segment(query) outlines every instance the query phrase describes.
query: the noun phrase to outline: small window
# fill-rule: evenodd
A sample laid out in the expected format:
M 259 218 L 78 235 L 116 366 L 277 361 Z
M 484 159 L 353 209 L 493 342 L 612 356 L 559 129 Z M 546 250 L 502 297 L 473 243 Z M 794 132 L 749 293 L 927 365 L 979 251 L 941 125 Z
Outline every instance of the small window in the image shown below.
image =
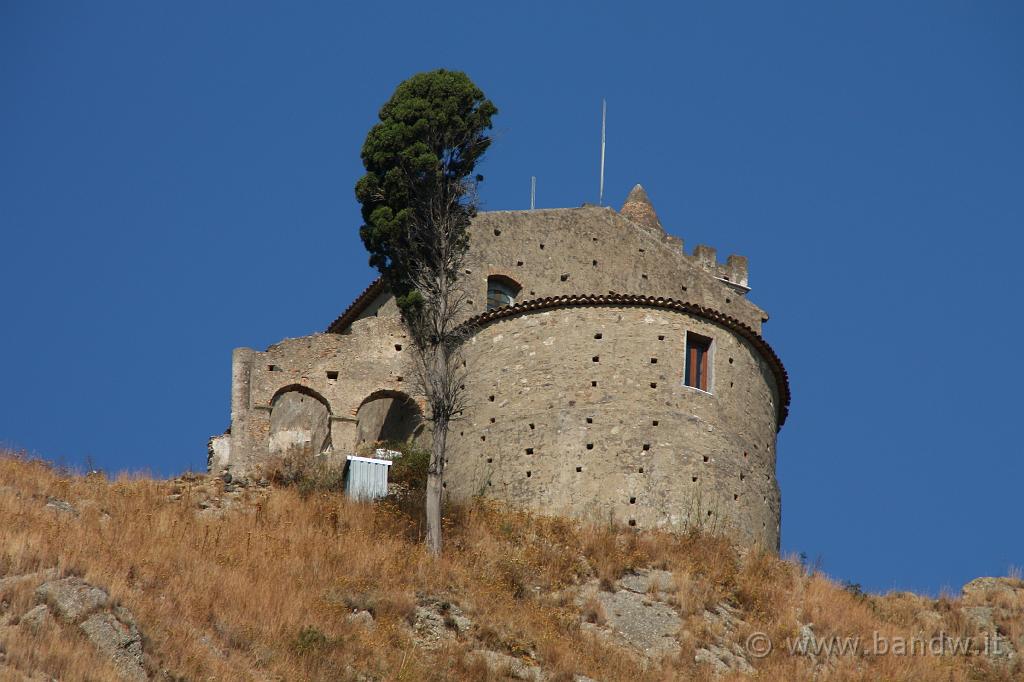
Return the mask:
M 506 306 L 510 306 L 515 304 L 515 300 L 522 288 L 509 278 L 498 275 L 488 277 L 487 284 L 487 311 Z
M 685 385 L 706 391 L 710 391 L 710 366 L 709 359 L 712 340 L 689 332 L 686 337 Z

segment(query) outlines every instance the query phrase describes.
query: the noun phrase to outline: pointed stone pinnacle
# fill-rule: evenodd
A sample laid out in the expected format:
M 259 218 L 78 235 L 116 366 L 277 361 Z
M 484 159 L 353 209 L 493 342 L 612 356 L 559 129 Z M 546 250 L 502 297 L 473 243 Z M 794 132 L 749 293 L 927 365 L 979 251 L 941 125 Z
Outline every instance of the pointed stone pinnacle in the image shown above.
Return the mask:
M 663 229 L 651 202 L 642 186 L 637 183 L 630 192 L 620 211 L 621 215 L 639 224 L 652 228 Z

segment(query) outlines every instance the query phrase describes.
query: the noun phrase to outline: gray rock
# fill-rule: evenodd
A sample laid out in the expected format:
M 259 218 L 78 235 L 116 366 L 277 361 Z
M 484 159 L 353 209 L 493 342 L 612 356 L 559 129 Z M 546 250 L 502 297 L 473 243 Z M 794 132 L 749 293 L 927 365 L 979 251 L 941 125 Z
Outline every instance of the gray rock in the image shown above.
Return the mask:
M 718 675 L 735 672 L 750 674 L 755 673 L 754 669 L 745 658 L 739 646 L 734 644 L 730 647 L 717 644 L 710 644 L 697 650 L 694 657 L 695 662 L 706 664 L 711 666 L 714 673 Z
M 110 612 L 99 612 L 90 616 L 80 624 L 80 628 L 96 648 L 111 659 L 115 667 L 124 679 L 147 681 L 148 677 L 143 666 L 142 638 L 134 622 L 126 623 Z
M 479 649 L 470 652 L 469 656 L 483 660 L 492 674 L 503 675 L 514 679 L 535 682 L 541 682 L 547 678 L 538 666 L 530 664 L 512 656 L 484 649 Z
M 713 610 L 705 610 L 703 616 L 706 622 L 714 629 L 721 629 L 724 633 L 729 634 L 736 630 L 738 626 L 745 624 L 743 620 L 739 618 L 739 613 L 735 608 L 724 602 L 721 602 L 714 606 Z
M 639 593 L 626 589 L 611 593 L 602 591 L 597 593 L 596 598 L 603 608 L 607 619 L 606 625 L 623 640 L 650 658 L 658 658 L 678 649 L 677 635 L 682 621 L 677 612 L 667 604 L 650 598 L 644 593 Z
M 717 640 L 697 649 L 694 658 L 696 662 L 710 665 L 715 675 L 730 673 L 754 674 L 755 670 L 746 658 L 746 652 L 735 642 L 728 637 L 741 625 L 745 624 L 734 607 L 723 602 L 714 606 L 712 610 L 704 610 L 703 617 L 711 631 L 723 633 Z
M 48 497 L 46 507 L 54 510 L 74 516 L 78 515 L 77 509 L 70 502 L 53 497 Z
M 22 616 L 19 623 L 21 627 L 25 628 L 34 633 L 36 633 L 49 626 L 55 622 L 48 606 L 41 604 L 30 610 Z
M 0 578 L 0 594 L 9 589 L 16 588 L 26 583 L 33 583 L 37 585 L 45 580 L 51 580 L 57 577 L 57 571 L 54 569 L 47 569 L 47 570 L 18 575 L 11 575 Z
M 657 570 L 639 571 L 628 574 L 618 581 L 619 587 L 641 595 L 650 593 L 654 595 L 660 595 L 672 591 L 674 584 L 673 574 L 669 571 Z
M 1021 598 L 1019 593 L 1024 592 L 1024 582 L 1014 578 L 981 577 L 971 581 L 962 587 L 963 612 L 988 639 L 988 645 L 984 652 L 989 659 L 1003 663 L 1008 663 L 1018 658 L 1017 648 L 1012 640 L 1001 633 L 998 621 L 1014 620 L 1015 614 L 1006 608 L 1004 604 L 1012 604 Z M 1023 637 L 1020 644 L 1024 644 Z
M 369 611 L 363 610 L 358 610 L 351 613 L 346 616 L 346 621 L 350 623 L 369 628 L 373 627 L 375 623 L 372 615 Z
M 413 623 L 413 638 L 420 647 L 426 650 L 434 650 L 440 647 L 444 641 L 456 639 L 459 634 L 469 632 L 473 626 L 472 621 L 464 616 L 458 606 L 444 601 L 429 599 L 415 609 Z
M 57 615 L 65 621 L 71 623 L 76 623 L 93 611 L 107 605 L 109 598 L 105 591 L 89 584 L 75 575 L 61 579 L 48 581 L 38 587 L 35 594 L 38 601 L 49 604 Z
M 1024 590 L 1024 582 L 1011 578 L 979 577 L 964 585 L 961 591 L 962 596 L 967 603 L 976 604 L 990 602 L 997 596 L 1001 594 L 1011 595 L 1017 591 Z

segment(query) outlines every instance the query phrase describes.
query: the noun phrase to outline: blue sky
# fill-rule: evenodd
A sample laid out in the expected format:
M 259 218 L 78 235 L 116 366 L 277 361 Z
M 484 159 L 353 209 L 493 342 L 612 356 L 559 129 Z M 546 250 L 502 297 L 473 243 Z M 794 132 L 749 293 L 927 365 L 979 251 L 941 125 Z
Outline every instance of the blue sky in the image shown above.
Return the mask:
M 666 227 L 692 247 L 701 242 L 751 258 L 752 299 L 772 314 L 764 333 L 787 365 L 794 389 L 791 416 L 780 436 L 778 470 L 783 496 L 783 550 L 819 558 L 828 573 L 871 589 L 957 590 L 964 581 L 1024 565 L 1021 510 L 1022 310 L 1017 292 L 1024 206 L 1024 7 L 1016 2 L 738 2 L 474 4 L 441 10 L 437 3 L 39 3 L 0 1 L 0 259 L 5 287 L 0 299 L 0 441 L 63 463 L 167 474 L 205 467 L 206 439 L 229 424 L 230 351 L 322 330 L 373 277 L 357 234 L 360 212 L 353 196 L 362 139 L 397 82 L 415 72 L 440 67 L 466 70 L 499 107 L 496 142 L 482 168 L 485 209 L 527 208 L 530 175 L 537 175 L 540 208 L 597 201 L 600 98 L 608 97 L 607 201 L 617 207 L 635 182 L 644 183 Z

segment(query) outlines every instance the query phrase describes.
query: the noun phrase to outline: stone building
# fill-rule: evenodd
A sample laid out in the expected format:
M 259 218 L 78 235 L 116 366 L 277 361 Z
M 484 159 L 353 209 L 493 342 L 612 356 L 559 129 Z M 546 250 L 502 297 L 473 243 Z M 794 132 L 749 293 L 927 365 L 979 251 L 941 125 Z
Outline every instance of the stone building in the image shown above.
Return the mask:
M 637 185 L 619 212 L 607 207 L 483 212 L 473 221 L 464 284 L 469 296 L 466 396 L 467 407 L 450 431 L 445 493 L 453 500 L 483 495 L 545 512 L 620 523 L 639 528 L 700 526 L 726 532 L 743 544 L 779 547 L 781 500 L 775 475 L 776 433 L 785 420 L 790 399 L 786 371 L 760 332 L 768 314 L 748 300 L 748 259 L 731 255 L 722 265 L 711 247 L 699 246 L 688 256 L 679 238 L 666 234 L 643 189 Z M 247 477 L 269 459 L 295 450 L 339 458 L 371 443 L 421 437 L 426 425 L 412 387 L 409 344 L 392 297 L 378 279 L 322 333 L 283 341 L 260 353 L 244 347 L 233 351 L 231 430 L 211 440 L 211 470 Z

